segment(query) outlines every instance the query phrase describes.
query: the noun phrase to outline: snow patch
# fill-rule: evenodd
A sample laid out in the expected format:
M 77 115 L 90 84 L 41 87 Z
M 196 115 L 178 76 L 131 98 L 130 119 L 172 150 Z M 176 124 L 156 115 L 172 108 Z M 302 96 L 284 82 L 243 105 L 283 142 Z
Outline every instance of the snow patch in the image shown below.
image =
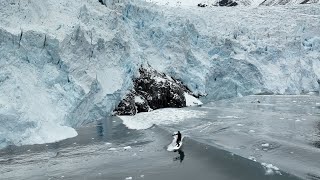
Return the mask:
M 189 94 L 185 92 L 184 94 L 185 96 L 186 102 L 186 106 L 195 106 L 204 104 L 200 101 L 200 100 Z
M 144 103 L 143 99 L 139 96 L 135 96 L 135 103 Z

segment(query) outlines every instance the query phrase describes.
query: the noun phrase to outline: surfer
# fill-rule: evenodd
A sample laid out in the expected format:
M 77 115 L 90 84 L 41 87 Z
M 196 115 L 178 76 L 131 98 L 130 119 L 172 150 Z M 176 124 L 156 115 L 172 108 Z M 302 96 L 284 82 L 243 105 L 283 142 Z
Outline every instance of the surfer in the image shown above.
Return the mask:
M 176 143 L 179 148 L 182 136 L 179 130 L 177 134 L 173 134 L 173 136 L 177 135 L 177 138 Z

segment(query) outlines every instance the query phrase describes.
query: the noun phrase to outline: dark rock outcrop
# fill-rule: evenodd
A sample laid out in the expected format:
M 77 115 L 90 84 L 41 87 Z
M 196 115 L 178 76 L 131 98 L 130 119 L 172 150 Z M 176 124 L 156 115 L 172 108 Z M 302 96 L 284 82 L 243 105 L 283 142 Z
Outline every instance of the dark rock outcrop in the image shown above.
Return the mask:
M 237 2 L 230 0 L 220 0 L 218 3 L 219 6 L 226 6 L 230 7 L 232 6 L 236 6 L 239 4 Z
M 200 3 L 196 6 L 201 7 L 207 7 L 209 5 L 202 3 Z
M 146 68 L 141 67 L 139 70 L 140 76 L 134 80 L 134 89 L 130 91 L 130 93 L 126 95 L 115 110 L 115 115 L 134 115 L 139 112 L 147 112 L 152 110 L 161 108 L 172 107 L 180 108 L 186 106 L 186 101 L 185 97 L 184 92 L 187 92 L 191 94 L 190 90 L 179 81 L 162 73 L 160 73 L 150 67 Z

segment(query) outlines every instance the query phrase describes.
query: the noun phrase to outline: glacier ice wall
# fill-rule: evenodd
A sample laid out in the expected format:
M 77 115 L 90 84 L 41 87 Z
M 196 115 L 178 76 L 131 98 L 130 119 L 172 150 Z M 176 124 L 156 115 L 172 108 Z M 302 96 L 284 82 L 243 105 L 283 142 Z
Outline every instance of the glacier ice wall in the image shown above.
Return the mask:
M 113 0 L 109 1 L 67 1 L 36 0 L 18 2 L 0 1 L 0 146 L 11 144 L 19 145 L 51 142 L 74 136 L 76 132 L 73 128 L 91 122 L 109 115 L 121 99 L 132 86 L 132 78 L 137 76 L 140 64 L 149 64 L 157 70 L 181 80 L 195 93 L 201 95 L 207 94 L 207 101 L 259 93 L 298 94 L 318 89 L 317 79 L 320 78 L 320 38 L 319 25 L 320 5 L 306 6 L 246 8 L 217 8 L 211 9 L 158 6 L 140 1 Z
M 152 2 L 159 5 L 173 6 L 196 6 L 199 4 L 204 5 L 208 5 L 206 6 L 202 6 L 208 8 L 216 6 L 235 6 L 233 5 L 244 6 L 256 7 L 259 6 L 271 6 L 288 5 L 309 4 L 319 4 L 319 0 L 182 0 L 184 1 L 176 0 L 170 0 L 172 1 L 164 0 L 146 0 L 144 1 L 151 2 Z M 236 2 L 236 5 L 231 3 Z

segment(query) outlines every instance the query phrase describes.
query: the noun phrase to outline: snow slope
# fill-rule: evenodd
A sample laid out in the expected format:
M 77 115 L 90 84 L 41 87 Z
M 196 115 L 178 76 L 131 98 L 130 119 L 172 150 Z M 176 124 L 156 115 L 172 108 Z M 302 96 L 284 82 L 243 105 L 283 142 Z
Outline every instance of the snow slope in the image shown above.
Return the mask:
M 219 7 L 211 8 L 159 6 L 141 1 L 132 1 L 115 0 L 107 1 L 103 4 L 98 1 L 76 1 L 50 0 L 15 1 L 0 1 L 0 148 L 9 144 L 18 145 L 51 142 L 77 135 L 71 127 L 77 127 L 107 116 L 132 86 L 132 78 L 136 76 L 138 68 L 141 64 L 149 64 L 157 70 L 181 80 L 194 94 L 207 94 L 206 101 L 260 93 L 297 94 L 318 90 L 317 78 L 320 78 L 320 34 L 319 30 L 320 18 L 320 5 L 312 5 L 247 8 L 225 8 Z

